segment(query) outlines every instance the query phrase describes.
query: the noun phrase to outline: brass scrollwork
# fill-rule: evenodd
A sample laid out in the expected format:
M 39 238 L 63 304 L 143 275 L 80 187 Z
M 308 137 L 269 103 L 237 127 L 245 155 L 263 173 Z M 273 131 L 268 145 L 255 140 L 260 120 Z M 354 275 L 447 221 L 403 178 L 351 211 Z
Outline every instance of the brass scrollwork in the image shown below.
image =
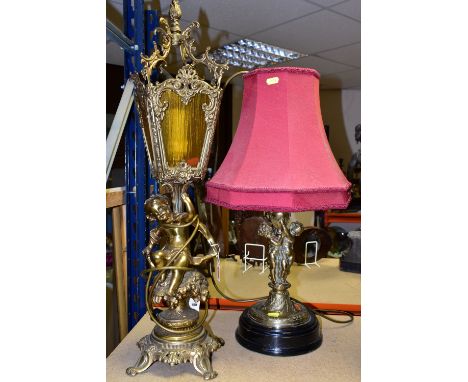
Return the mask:
M 159 33 L 160 39 L 161 53 L 155 41 L 153 44 L 153 53 L 149 56 L 141 54 L 141 62 L 144 67 L 143 73 L 146 81 L 150 82 L 151 75 L 154 69 L 161 63 L 166 63 L 165 59 L 166 59 L 170 51 L 172 43 L 172 36 L 168 22 L 162 16 L 160 19 L 160 25 L 163 27 L 158 27 L 155 29 L 155 33 Z
M 181 31 L 179 23 L 181 12 L 180 6 L 177 1 L 173 0 L 171 4 L 169 13 L 170 23 L 163 17 L 160 18 L 160 27 L 155 28 L 155 33 L 159 34 L 161 51 L 154 42 L 154 52 L 149 57 L 141 53 L 141 62 L 144 67 L 144 77 L 147 82 L 150 83 L 151 74 L 160 64 L 164 63 L 169 53 L 172 46 L 179 46 L 181 55 L 184 62 L 191 60 L 191 65 L 200 64 L 206 66 L 213 75 L 211 83 L 214 86 L 220 87 L 223 73 L 229 68 L 227 64 L 218 63 L 211 58 L 209 54 L 210 48 L 209 46 L 199 58 L 196 57 L 196 47 L 194 47 L 195 42 L 191 35 L 193 30 L 200 28 L 200 24 L 196 21 L 192 22 L 184 31 Z

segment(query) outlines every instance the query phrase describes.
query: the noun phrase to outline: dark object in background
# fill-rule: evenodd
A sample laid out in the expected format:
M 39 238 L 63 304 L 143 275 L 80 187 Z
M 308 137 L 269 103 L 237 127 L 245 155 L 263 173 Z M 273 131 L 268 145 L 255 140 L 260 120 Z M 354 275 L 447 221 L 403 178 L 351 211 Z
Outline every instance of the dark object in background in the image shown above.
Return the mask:
M 351 245 L 351 241 L 348 237 L 347 231 L 341 227 L 337 226 L 330 226 L 326 228 L 326 229 L 331 238 L 332 243 L 328 253 L 328 256 L 335 258 L 340 258 L 349 249 Z
M 344 172 L 343 167 L 344 169 L 344 160 L 343 158 L 339 158 L 338 160 L 338 164 L 341 170 Z
M 235 231 L 235 221 L 233 220 L 229 220 L 228 234 L 229 248 L 229 256 L 232 260 L 236 261 L 235 257 L 237 253 L 237 237 Z
M 110 234 L 106 234 L 106 268 L 112 268 L 113 264 L 113 244 L 112 237 Z
M 323 211 L 315 211 L 314 223 L 314 227 L 319 228 L 323 228 L 325 225 L 325 212 Z
M 351 231 L 348 234 L 348 238 L 351 243 L 351 245 L 348 251 L 346 251 L 340 259 L 340 270 L 350 272 L 357 273 L 361 273 L 361 230 Z
M 265 256 L 267 259 L 269 247 L 269 240 L 257 234 L 259 228 L 262 223 L 266 221 L 263 216 L 254 216 L 246 219 L 240 224 L 239 234 L 237 242 L 238 253 L 243 261 L 244 255 L 244 248 L 246 243 L 260 244 L 265 246 Z M 249 257 L 262 258 L 262 248 L 253 246 L 248 249 L 249 251 Z M 262 261 L 248 260 L 249 263 L 254 265 L 258 263 L 259 265 Z
M 326 230 L 321 228 L 315 227 L 305 227 L 303 231 L 300 236 L 295 239 L 293 248 L 294 254 L 294 261 L 298 264 L 304 264 L 305 247 L 305 243 L 309 241 L 317 241 L 318 243 L 317 261 L 322 258 L 327 257 L 328 251 L 330 250 L 332 243 L 331 237 Z
M 349 211 L 359 211 L 361 208 L 361 148 L 359 148 L 352 156 L 348 165 L 346 175 L 348 179 L 352 185 L 351 190 L 352 200 L 348 208 Z M 355 137 L 356 143 L 360 144 L 361 140 L 361 124 L 355 125 Z
M 240 237 L 240 231 L 241 225 L 247 218 L 255 216 L 259 217 L 263 217 L 263 212 L 255 211 L 230 210 L 230 215 L 234 221 L 234 232 L 236 240 L 236 254 L 240 255 L 243 250 L 243 245 L 242 249 L 239 243 Z
M 326 124 L 325 123 L 324 127 L 327 139 L 328 140 L 329 140 L 330 128 L 330 126 Z

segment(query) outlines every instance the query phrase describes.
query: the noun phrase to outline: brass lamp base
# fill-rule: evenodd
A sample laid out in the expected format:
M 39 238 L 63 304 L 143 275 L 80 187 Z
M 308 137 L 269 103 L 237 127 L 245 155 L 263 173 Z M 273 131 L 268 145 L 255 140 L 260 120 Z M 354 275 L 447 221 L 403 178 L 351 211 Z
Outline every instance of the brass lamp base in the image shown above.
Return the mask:
M 224 340 L 212 334 L 202 323 L 206 316 L 207 310 L 205 310 L 205 317 L 200 321 L 199 312 L 189 307 L 188 301 L 190 297 L 206 301 L 208 296 L 208 285 L 206 280 L 200 272 L 192 270 L 186 272 L 176 294 L 169 296 L 164 294 L 174 275 L 169 275 L 164 281 L 156 283 L 152 299 L 157 302 L 161 297 L 169 301 L 169 309 L 161 311 L 154 317 L 155 326 L 151 333 L 142 338 L 137 344 L 141 352 L 140 357 L 134 367 L 127 368 L 126 372 L 129 376 L 134 376 L 143 372 L 156 362 L 168 363 L 172 366 L 188 362 L 192 363 L 196 371 L 202 375 L 205 380 L 213 379 L 218 375 L 212 368 L 211 359 L 212 353 L 224 345 Z
M 211 362 L 212 353 L 224 345 L 224 339 L 210 335 L 204 327 L 201 327 L 197 334 L 189 333 L 190 338 L 178 338 L 175 342 L 163 337 L 170 337 L 170 333 L 163 333 L 163 329 L 156 327 L 152 333 L 142 338 L 137 344 L 141 351 L 141 355 L 135 366 L 127 368 L 126 373 L 132 377 L 143 372 L 149 368 L 153 363 L 158 362 L 168 363 L 172 366 L 187 362 L 192 363 L 196 371 L 202 375 L 205 380 L 209 380 L 217 377 L 217 372 L 213 370 Z
M 316 349 L 322 344 L 322 332 L 320 322 L 312 311 L 300 303 L 292 303 L 293 309 L 289 314 L 277 317 L 273 314 L 268 314 L 269 309 L 265 309 L 270 299 L 261 301 L 244 311 L 239 320 L 239 325 L 236 331 L 236 339 L 243 346 L 250 350 L 264 354 L 276 356 L 290 356 L 304 354 Z M 288 296 L 285 298 L 290 301 Z

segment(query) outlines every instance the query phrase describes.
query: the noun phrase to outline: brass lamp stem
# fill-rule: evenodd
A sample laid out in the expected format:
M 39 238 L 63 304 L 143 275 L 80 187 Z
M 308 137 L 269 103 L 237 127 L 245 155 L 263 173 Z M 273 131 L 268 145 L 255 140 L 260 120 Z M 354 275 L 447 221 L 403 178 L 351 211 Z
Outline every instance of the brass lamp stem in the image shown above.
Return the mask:
M 182 193 L 182 184 L 177 184 L 177 183 L 172 185 L 173 189 L 172 198 L 173 210 L 175 213 L 179 213 L 183 212 L 183 205 L 181 197 Z
M 268 317 L 277 318 L 288 318 L 296 312 L 287 290 L 291 285 L 287 280 L 293 260 L 292 252 L 294 237 L 299 235 L 303 228 L 301 224 L 297 222 L 289 222 L 289 213 L 266 213 L 267 221 L 260 226 L 258 234 L 270 240 L 269 252 L 270 280 L 269 285 L 271 290 L 267 299 L 262 309 Z

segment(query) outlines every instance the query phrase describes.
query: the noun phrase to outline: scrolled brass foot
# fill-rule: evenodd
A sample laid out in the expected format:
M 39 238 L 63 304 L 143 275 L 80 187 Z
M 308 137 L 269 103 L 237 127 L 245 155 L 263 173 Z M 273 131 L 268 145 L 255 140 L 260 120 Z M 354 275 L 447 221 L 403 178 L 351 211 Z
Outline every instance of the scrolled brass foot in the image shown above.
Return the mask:
M 134 376 L 147 370 L 154 362 L 153 358 L 151 356 L 147 351 L 143 351 L 139 359 L 135 365 L 135 366 L 127 368 L 126 371 L 127 375 L 132 376 Z
M 208 380 L 216 378 L 218 374 L 217 372 L 213 370 L 212 366 L 211 357 L 212 353 L 210 352 L 210 348 L 206 346 L 200 346 L 193 350 L 194 355 L 191 361 L 195 369 L 203 376 L 204 380 Z M 215 341 L 217 339 L 212 339 Z M 224 340 L 222 343 L 224 344 Z
M 190 362 L 198 373 L 206 380 L 210 380 L 216 378 L 218 374 L 212 367 L 212 353 L 225 344 L 224 339 L 211 335 L 204 328 L 195 340 L 187 342 L 181 341 L 168 341 L 153 334 L 143 337 L 138 343 L 141 353 L 140 357 L 135 366 L 127 368 L 126 373 L 131 376 L 141 373 L 150 367 L 153 363 L 157 362 L 166 363 L 173 366 L 186 362 Z
M 208 380 L 216 378 L 218 374 L 218 373 L 214 371 L 212 372 L 207 372 L 203 374 L 203 376 L 204 380 Z

